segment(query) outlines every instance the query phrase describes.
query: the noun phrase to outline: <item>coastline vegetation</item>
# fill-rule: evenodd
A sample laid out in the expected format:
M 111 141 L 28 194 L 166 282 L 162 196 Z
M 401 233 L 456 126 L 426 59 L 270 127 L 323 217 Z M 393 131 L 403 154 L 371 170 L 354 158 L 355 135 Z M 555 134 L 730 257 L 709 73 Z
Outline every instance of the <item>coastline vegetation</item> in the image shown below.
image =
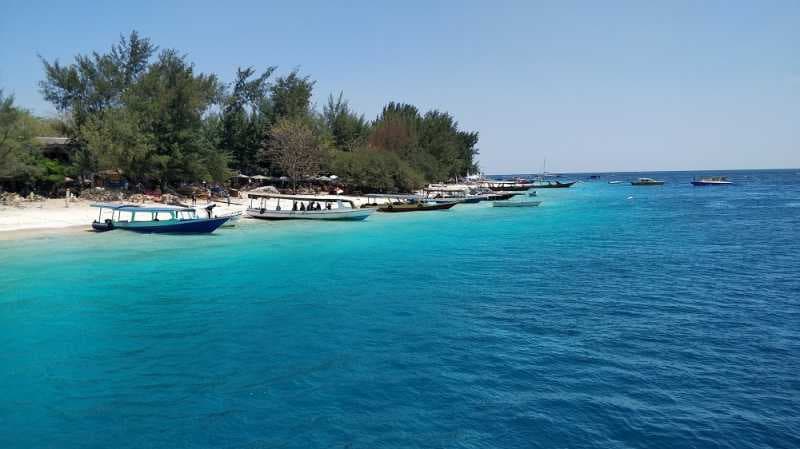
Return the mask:
M 338 175 L 349 188 L 364 191 L 409 191 L 427 182 L 444 181 L 476 171 L 478 133 L 461 130 L 452 114 L 436 110 L 422 112 L 412 105 L 390 102 L 373 121 L 353 111 L 342 93 L 330 96 L 319 112 L 312 103 L 315 81 L 297 70 L 278 76 L 276 67 L 268 67 L 260 72 L 251 67 L 238 68 L 231 83 L 224 83 L 218 74 L 200 73 L 186 55 L 174 49 L 161 49 L 135 31 L 117 41 L 108 52 L 79 55 L 68 65 L 42 58 L 45 79 L 39 83 L 43 97 L 59 111 L 59 119 L 41 119 L 15 104 L 12 96 L 0 93 L 0 186 L 9 189 L 51 192 L 71 176 L 82 185 L 102 170 L 120 170 L 131 184 L 165 190 L 199 182 L 223 184 L 238 173 L 284 175 L 296 180 L 325 173 Z M 70 149 L 67 160 L 55 160 L 42 156 L 36 136 L 68 136 Z

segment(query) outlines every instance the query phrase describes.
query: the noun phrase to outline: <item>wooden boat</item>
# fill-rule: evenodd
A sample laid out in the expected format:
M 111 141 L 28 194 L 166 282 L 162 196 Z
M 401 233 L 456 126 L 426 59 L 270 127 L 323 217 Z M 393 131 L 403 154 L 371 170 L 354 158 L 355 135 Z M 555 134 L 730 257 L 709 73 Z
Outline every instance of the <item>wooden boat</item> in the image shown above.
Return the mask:
M 442 184 L 432 184 L 421 191 L 421 197 L 423 201 L 428 201 L 440 203 L 443 202 L 454 202 L 468 204 L 478 203 L 487 197 L 484 195 L 476 194 L 473 189 L 467 186 Z
M 563 182 L 556 180 L 543 180 L 534 183 L 530 185 L 530 188 L 538 189 L 551 188 L 568 188 L 575 184 L 578 181 L 567 182 Z
M 514 183 L 508 184 L 505 183 L 501 184 L 491 184 L 490 182 L 488 188 L 494 191 L 516 191 L 523 192 L 529 190 L 534 187 L 533 184 L 518 184 Z
M 266 193 L 249 193 L 250 205 L 246 212 L 248 216 L 259 219 L 272 220 L 295 220 L 299 219 L 307 220 L 344 221 L 360 221 L 366 219 L 377 208 L 358 208 L 352 200 L 339 198 L 321 198 L 310 196 L 285 195 Z M 269 200 L 277 200 L 275 207 L 270 209 Z M 285 200 L 284 205 L 281 205 L 281 200 Z
M 407 212 L 434 211 L 435 210 L 447 210 L 459 203 L 455 202 L 436 202 L 432 203 L 416 201 L 414 202 L 410 202 L 392 203 L 379 207 L 377 211 L 390 213 Z
M 504 202 L 493 202 L 493 207 L 536 207 L 540 205 L 542 201 L 517 201 L 513 202 L 509 201 Z
M 103 232 L 118 229 L 122 229 L 142 233 L 198 234 L 203 233 L 211 233 L 229 220 L 229 216 L 202 218 L 198 217 L 196 209 L 190 208 L 166 206 L 156 207 L 147 207 L 129 204 L 120 204 L 99 203 L 90 205 L 100 209 L 98 217 L 92 224 L 92 228 L 98 232 Z M 103 218 L 103 211 L 111 211 L 110 217 Z
M 487 200 L 498 201 L 503 201 L 508 200 L 518 195 L 522 195 L 524 192 L 497 192 L 499 193 L 490 194 Z
M 734 183 L 725 176 L 716 176 L 714 177 L 704 177 L 700 179 L 693 179 L 692 184 L 695 186 L 703 186 L 726 185 L 731 185 Z
M 656 180 L 652 178 L 638 178 L 637 180 L 633 181 L 631 181 L 631 185 L 636 186 L 657 186 L 664 185 L 665 182 L 660 180 Z

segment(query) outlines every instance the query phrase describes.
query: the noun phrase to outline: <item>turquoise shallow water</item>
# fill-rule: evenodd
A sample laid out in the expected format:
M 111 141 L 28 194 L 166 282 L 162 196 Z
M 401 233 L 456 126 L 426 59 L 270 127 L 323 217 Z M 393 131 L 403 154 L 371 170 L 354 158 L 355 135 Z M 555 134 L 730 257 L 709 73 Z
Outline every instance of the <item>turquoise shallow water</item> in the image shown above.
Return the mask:
M 734 172 L 738 185 L 725 188 L 692 188 L 688 173 L 657 174 L 669 183 L 661 188 L 583 182 L 572 189 L 541 191 L 542 207 L 533 209 L 493 209 L 486 204 L 457 206 L 449 212 L 375 215 L 363 223 L 250 223 L 209 236 L 165 236 L 122 233 L 54 235 L 0 243 L 0 448 L 289 448 L 322 447 L 363 448 L 696 447 L 745 448 L 800 447 L 800 174 L 796 171 Z

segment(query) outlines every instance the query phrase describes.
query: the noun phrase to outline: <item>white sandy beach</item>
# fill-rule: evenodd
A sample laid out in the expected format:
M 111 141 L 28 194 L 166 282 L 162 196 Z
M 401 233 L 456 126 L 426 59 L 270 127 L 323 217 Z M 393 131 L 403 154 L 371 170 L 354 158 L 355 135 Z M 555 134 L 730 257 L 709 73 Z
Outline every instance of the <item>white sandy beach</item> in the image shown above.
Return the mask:
M 4 238 L 12 238 L 25 235 L 38 231 L 77 229 L 89 229 L 92 221 L 98 217 L 98 209 L 90 207 L 93 201 L 73 199 L 67 208 L 65 199 L 49 199 L 42 201 L 22 203 L 18 206 L 10 206 L 0 205 L 0 234 Z M 245 211 L 249 204 L 249 200 L 241 198 L 232 199 L 233 204 L 229 206 L 223 201 L 216 201 L 213 212 L 216 216 Z M 352 200 L 359 206 L 367 201 L 365 197 L 345 196 L 317 195 L 319 199 L 333 199 Z M 207 204 L 198 203 L 196 207 L 200 216 L 206 215 L 203 209 Z M 275 206 L 276 200 L 270 200 L 269 208 Z M 144 205 L 159 206 L 162 204 L 153 203 Z

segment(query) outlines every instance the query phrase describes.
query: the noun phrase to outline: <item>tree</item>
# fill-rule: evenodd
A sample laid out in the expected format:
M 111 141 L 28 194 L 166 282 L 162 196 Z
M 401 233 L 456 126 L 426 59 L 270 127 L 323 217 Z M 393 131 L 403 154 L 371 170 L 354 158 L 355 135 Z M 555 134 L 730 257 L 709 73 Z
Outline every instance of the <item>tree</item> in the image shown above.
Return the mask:
M 310 101 L 315 83 L 307 76 L 301 77 L 296 69 L 288 75 L 278 78 L 274 84 L 270 87 L 274 118 L 273 122 L 277 122 L 278 119 L 288 117 L 296 118 L 309 116 L 311 109 Z
M 204 165 L 207 159 L 217 156 L 208 153 L 216 150 L 204 145 L 202 140 L 203 116 L 220 98 L 223 89 L 215 75 L 195 74 L 193 65 L 175 50 L 163 50 L 157 61 L 149 66 L 147 71 L 125 96 L 125 104 L 139 121 L 139 129 L 152 138 L 151 172 L 162 188 L 181 182 L 189 182 L 208 178 L 209 174 Z
M 226 95 L 223 100 L 222 123 L 220 147 L 231 154 L 235 166 L 240 172 L 251 173 L 255 172 L 257 167 L 257 156 L 263 142 L 265 131 L 269 124 L 272 107 L 268 97 L 269 91 L 268 79 L 274 71 L 276 67 L 269 67 L 259 76 L 251 79 L 255 74 L 255 70 L 251 67 L 244 69 L 238 69 L 231 93 Z
M 341 91 L 336 99 L 331 94 L 326 105 L 323 110 L 323 116 L 326 124 L 332 136 L 334 146 L 343 151 L 352 151 L 357 148 L 363 147 L 369 132 L 369 126 L 363 115 L 357 115 L 350 110 L 348 102 L 343 99 L 343 94 Z
M 291 179 L 293 191 L 296 191 L 297 180 L 318 174 L 323 153 L 319 142 L 307 120 L 302 118 L 287 117 L 280 120 L 271 128 L 267 150 L 265 156 L 270 157 L 282 171 L 286 175 Z
M 41 91 L 45 99 L 53 104 L 59 111 L 70 113 L 78 131 L 85 122 L 93 114 L 101 113 L 109 108 L 121 105 L 123 95 L 145 72 L 149 59 L 157 49 L 148 39 L 139 37 L 137 31 L 132 31 L 128 38 L 121 36 L 119 42 L 112 46 L 110 53 L 102 54 L 94 52 L 90 55 L 79 55 L 75 57 L 75 63 L 68 65 L 61 65 L 57 59 L 53 63 L 41 58 L 45 71 L 45 80 L 40 82 Z
M 35 153 L 36 147 L 33 139 L 34 119 L 28 112 L 15 106 L 13 95 L 5 96 L 2 89 L 0 89 L 0 180 L 11 181 L 15 183 L 21 181 L 30 181 L 33 176 L 39 174 L 41 170 L 35 165 Z

